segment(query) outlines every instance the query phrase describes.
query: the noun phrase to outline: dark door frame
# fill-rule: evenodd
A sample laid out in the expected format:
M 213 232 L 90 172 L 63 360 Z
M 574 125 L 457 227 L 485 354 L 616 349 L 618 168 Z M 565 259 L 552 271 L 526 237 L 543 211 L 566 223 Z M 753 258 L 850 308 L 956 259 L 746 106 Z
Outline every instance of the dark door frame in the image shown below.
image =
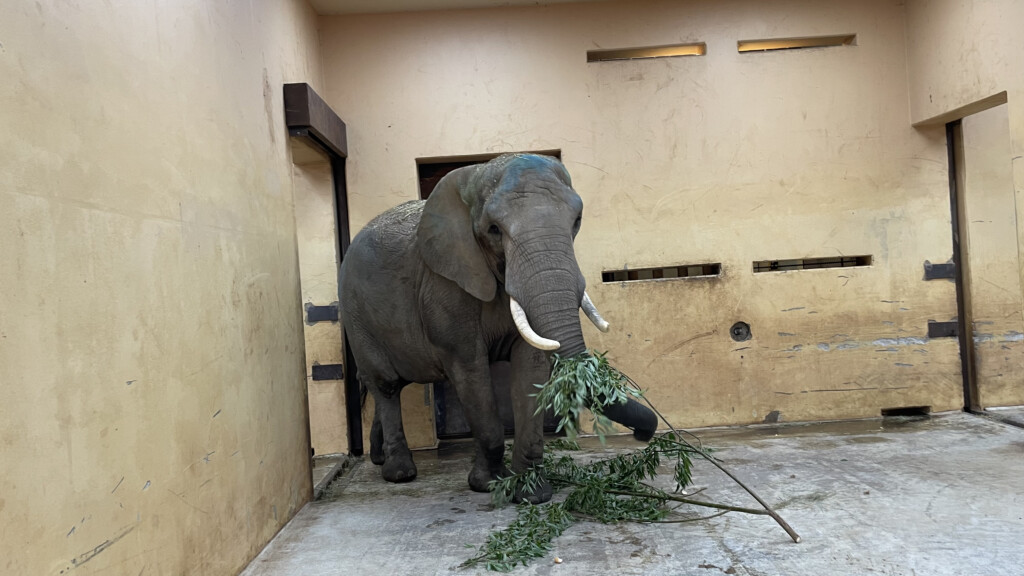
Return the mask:
M 471 437 L 468 425 L 464 416 L 464 409 L 448 380 L 433 382 L 433 408 L 435 419 L 435 434 L 440 441 Z M 461 167 L 484 163 L 508 152 L 421 158 L 416 158 L 420 200 L 426 200 L 443 177 L 450 172 Z M 514 424 L 511 412 L 511 401 L 508 397 L 507 376 L 503 384 L 498 381 L 499 375 L 508 373 L 496 363 L 491 368 L 492 379 L 506 436 L 511 436 L 514 432 Z M 550 435 L 559 435 L 556 430 L 558 424 L 550 410 L 545 416 L 544 433 Z M 527 152 L 551 156 L 561 160 L 561 148 Z
M 306 144 L 324 153 L 330 161 L 334 191 L 336 212 L 336 245 L 340 264 L 343 260 L 351 242 L 347 196 L 346 163 L 348 154 L 346 124 L 339 117 L 308 84 L 303 83 L 284 84 L 284 102 L 286 123 L 290 137 L 301 139 Z M 363 452 L 361 405 L 357 369 L 344 332 L 342 332 L 345 361 L 343 373 L 349 448 L 350 455 L 361 456 Z
M 966 229 L 963 192 L 964 188 L 964 155 L 961 119 L 946 123 L 946 135 L 952 233 L 952 256 L 955 272 L 955 283 L 957 310 L 957 332 L 959 344 L 964 402 L 964 411 L 975 412 L 981 410 L 976 382 L 973 337 L 973 323 L 971 318 L 967 274 L 968 261 L 963 234 Z

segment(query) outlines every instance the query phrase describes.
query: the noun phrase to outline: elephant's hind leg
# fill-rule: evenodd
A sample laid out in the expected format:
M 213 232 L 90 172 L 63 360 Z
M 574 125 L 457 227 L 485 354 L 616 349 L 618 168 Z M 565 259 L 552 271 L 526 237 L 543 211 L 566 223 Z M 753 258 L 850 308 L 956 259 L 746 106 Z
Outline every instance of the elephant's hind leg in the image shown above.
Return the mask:
M 383 465 L 385 462 L 384 436 L 380 413 L 380 408 L 381 404 L 375 401 L 374 415 L 370 432 L 370 454 L 371 462 L 376 465 Z
M 374 426 L 371 430 L 371 460 L 377 464 L 377 452 L 379 451 L 382 463 L 382 477 L 389 482 L 407 482 L 413 480 L 418 473 L 407 443 L 402 422 L 400 398 L 400 388 L 395 388 L 392 394 L 385 394 L 378 386 L 366 383 L 368 388 L 374 396 L 375 406 Z

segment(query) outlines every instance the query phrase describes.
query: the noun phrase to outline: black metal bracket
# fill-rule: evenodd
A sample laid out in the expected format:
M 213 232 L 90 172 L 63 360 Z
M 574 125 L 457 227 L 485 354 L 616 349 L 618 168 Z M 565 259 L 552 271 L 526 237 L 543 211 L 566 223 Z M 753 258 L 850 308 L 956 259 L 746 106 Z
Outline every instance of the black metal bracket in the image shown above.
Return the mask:
M 344 370 L 342 364 L 330 364 L 316 365 L 316 364 L 312 366 L 312 380 L 316 381 L 333 380 L 344 380 Z
M 954 337 L 958 336 L 958 323 L 956 320 L 947 322 L 938 322 L 930 320 L 928 322 L 928 338 L 935 338 Z
M 339 320 L 339 307 L 337 301 L 331 304 L 324 306 L 318 306 L 311 303 L 306 303 L 305 307 L 308 324 L 312 324 L 325 321 L 336 322 Z
M 936 263 L 934 264 L 926 260 L 924 263 L 924 280 L 949 279 L 955 279 L 956 275 L 956 269 L 955 264 L 951 261 L 944 263 Z

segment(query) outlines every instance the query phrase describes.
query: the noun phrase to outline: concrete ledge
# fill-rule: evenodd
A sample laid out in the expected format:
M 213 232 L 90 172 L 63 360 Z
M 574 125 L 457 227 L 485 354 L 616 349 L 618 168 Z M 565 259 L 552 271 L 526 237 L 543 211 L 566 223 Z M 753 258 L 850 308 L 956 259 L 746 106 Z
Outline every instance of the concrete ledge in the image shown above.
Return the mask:
M 976 413 L 977 415 L 997 421 L 1002 423 L 1020 428 L 1024 428 L 1024 406 L 1016 406 L 1018 407 L 996 408 L 991 408 Z
M 351 466 L 354 458 L 346 454 L 330 454 L 314 457 L 313 476 L 314 487 L 312 501 L 320 500 L 328 486 L 343 472 Z

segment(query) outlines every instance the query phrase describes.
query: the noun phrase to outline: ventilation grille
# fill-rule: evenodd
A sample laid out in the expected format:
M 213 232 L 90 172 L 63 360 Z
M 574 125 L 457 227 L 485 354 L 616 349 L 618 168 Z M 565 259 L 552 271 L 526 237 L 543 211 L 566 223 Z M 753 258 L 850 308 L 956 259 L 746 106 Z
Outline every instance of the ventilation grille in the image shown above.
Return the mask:
M 780 260 L 753 261 L 753 272 L 758 273 L 767 272 L 834 268 L 857 267 L 870 266 L 872 262 L 872 255 L 864 256 L 849 256 Z
M 841 46 L 855 44 L 856 34 L 845 34 L 841 35 L 809 37 L 744 40 L 738 41 L 738 51 L 742 53 L 747 52 L 761 52 L 770 51 Z
M 614 49 L 593 50 L 587 52 L 587 61 L 592 62 L 622 60 L 660 58 L 686 56 L 701 56 L 706 54 L 706 43 L 699 43 L 683 44 L 660 46 Z
M 704 264 L 681 265 L 665 267 L 636 269 L 615 270 L 602 272 L 602 283 L 656 280 L 679 278 L 702 277 L 712 277 L 721 275 L 721 263 L 716 263 Z

